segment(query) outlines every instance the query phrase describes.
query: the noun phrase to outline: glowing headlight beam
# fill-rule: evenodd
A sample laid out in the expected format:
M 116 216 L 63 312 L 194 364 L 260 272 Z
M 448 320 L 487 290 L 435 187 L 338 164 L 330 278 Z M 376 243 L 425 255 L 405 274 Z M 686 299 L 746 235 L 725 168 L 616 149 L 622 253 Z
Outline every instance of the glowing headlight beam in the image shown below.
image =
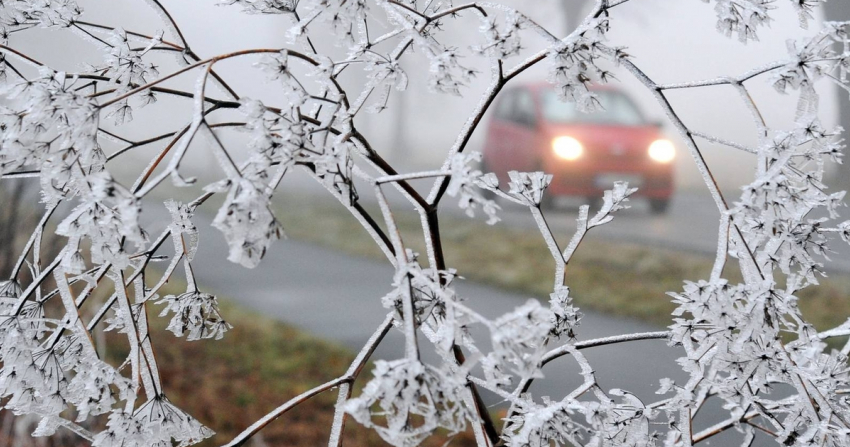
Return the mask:
M 558 157 L 565 160 L 572 161 L 576 160 L 582 156 L 584 149 L 581 143 L 574 138 L 566 136 L 554 138 L 552 143 L 552 147 L 555 154 Z
M 675 147 L 671 141 L 664 139 L 660 139 L 653 142 L 648 149 L 648 155 L 653 160 L 660 163 L 669 163 L 674 160 L 676 151 Z

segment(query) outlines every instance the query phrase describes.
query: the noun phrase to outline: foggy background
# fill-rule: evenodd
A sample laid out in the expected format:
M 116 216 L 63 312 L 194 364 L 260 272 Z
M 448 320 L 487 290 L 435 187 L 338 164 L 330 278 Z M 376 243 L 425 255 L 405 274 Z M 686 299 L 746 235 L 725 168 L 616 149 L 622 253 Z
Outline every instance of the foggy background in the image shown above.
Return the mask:
M 305 310 L 341 305 L 329 299 L 353 293 L 355 283 L 360 296 L 375 297 L 385 293 L 388 266 L 374 267 L 359 258 L 341 258 L 337 252 L 314 252 L 303 246 L 274 247 L 261 267 L 235 278 L 224 254 L 227 249 L 222 238 L 204 224 L 206 235 L 198 270 L 202 283 L 220 293 L 243 299 L 243 303 L 281 320 L 290 319 L 311 332 L 356 348 L 362 345 L 362 327 L 369 335 L 374 327 L 370 319 L 382 313 L 362 305 L 337 313 L 344 321 L 328 321 L 327 313 Z M 699 0 L 635 0 L 613 9 L 609 45 L 627 47 L 626 52 L 655 82 L 670 83 L 737 75 L 788 55 L 783 36 L 799 38 L 817 33 L 823 13 L 809 24 L 809 30 L 800 29 L 799 20 L 787 0 L 779 0 L 771 27 L 759 30 L 761 41 L 744 44 L 716 32 L 714 6 Z M 485 59 L 470 57 L 462 62 L 479 70 L 478 80 L 465 88 L 461 98 L 427 91 L 428 61 L 422 54 L 414 53 L 402 58 L 410 80 L 408 92 L 392 94 L 387 111 L 376 115 L 361 113 L 356 118 L 357 126 L 375 149 L 401 170 L 433 169 L 439 166 L 490 81 Z M 687 151 L 651 95 L 624 70 L 612 67 L 617 77 L 615 84 L 630 94 L 650 121 L 662 123 L 667 136 L 677 144 L 676 172 L 677 196 L 668 215 L 656 216 L 640 211 L 618 216 L 618 225 L 600 229 L 600 238 L 616 238 L 685 250 L 712 253 L 717 243 L 717 211 L 710 200 L 695 200 L 708 194 Z M 287 17 L 241 14 L 238 7 L 215 6 L 216 0 L 161 0 L 180 25 L 186 41 L 201 58 L 249 48 L 291 48 L 286 35 L 291 23 Z M 756 145 L 753 121 L 732 87 L 710 87 L 668 92 L 669 99 L 686 124 L 693 129 L 744 144 Z M 80 36 L 64 30 L 33 29 L 10 37 L 13 45 L 57 70 L 76 71 L 83 60 L 96 65 L 103 61 L 103 52 Z M 149 35 L 165 30 L 165 40 L 176 41 L 159 16 L 141 0 L 77 0 L 86 11 L 83 19 Z M 159 95 L 157 106 L 134 110 L 134 122 L 121 126 L 119 133 L 129 138 L 141 139 L 182 128 L 191 120 L 192 100 Z M 577 0 L 501 0 L 503 4 L 515 7 L 560 37 L 571 31 L 592 2 Z M 243 96 L 262 100 L 271 106 L 284 104 L 277 83 L 266 81 L 266 75 L 252 66 L 259 57 L 245 57 L 217 63 L 215 69 Z M 698 143 L 722 188 L 730 191 L 752 180 L 754 156 L 702 141 Z M 770 126 L 777 129 L 790 127 L 796 107 L 797 94 L 777 95 L 766 75 L 746 83 Z M 202 138 L 195 138 L 180 172 L 201 177 L 196 188 L 223 177 L 217 162 Z M 109 164 L 109 171 L 129 186 L 144 166 L 161 150 L 168 140 L 133 150 Z M 820 83 L 821 117 L 826 128 L 848 120 L 848 94 L 825 82 Z M 480 21 L 472 14 L 464 14 L 463 19 L 445 22 L 444 43 L 453 40 L 462 49 L 476 43 Z M 488 297 L 487 311 L 502 312 L 518 303 L 517 297 L 484 288 L 479 295 Z M 246 156 L 245 134 L 225 129 L 218 131 L 234 157 Z M 576 219 L 572 210 L 554 215 L 550 222 L 556 234 L 571 234 Z M 831 20 L 850 19 L 850 0 L 830 0 L 825 11 Z M 343 57 L 345 49 L 337 48 L 330 34 L 314 33 L 314 42 L 321 52 Z M 536 82 L 546 78 L 547 65 L 545 61 L 519 77 L 514 83 Z M 517 228 L 529 228 L 529 217 L 507 209 L 502 215 L 507 225 Z M 365 78 L 355 68 L 346 73 L 342 84 L 356 95 Z M 524 33 L 525 56 L 546 48 L 546 43 L 532 32 Z M 164 85 L 191 91 L 199 70 L 194 70 Z M 176 69 L 173 55 L 159 53 L 151 56 L 160 66 L 160 76 Z M 602 328 L 601 336 L 627 331 L 628 322 L 613 320 L 608 326 L 592 323 L 585 326 Z M 164 226 L 169 220 L 162 206 L 146 208 L 146 217 Z M 475 132 L 469 149 L 481 151 L 489 116 Z M 834 188 L 850 186 L 850 176 L 832 171 Z M 850 257 L 846 250 L 834 259 L 844 273 L 850 272 Z M 238 120 L 239 114 L 227 110 L 210 121 Z M 656 355 L 636 350 L 630 354 L 650 360 L 655 368 Z M 207 95 L 225 100 L 226 95 L 211 86 Z M 332 262 L 338 268 L 333 276 L 325 273 Z M 105 153 L 113 153 L 122 143 L 112 143 Z M 374 299 L 368 303 L 377 309 L 380 303 Z M 362 316 L 362 325 L 350 324 Z M 610 358 L 620 361 L 621 353 Z M 515 64 L 524 57 L 510 59 Z
M 681 82 L 737 74 L 786 56 L 787 50 L 780 36 L 802 37 L 816 33 L 820 25 L 811 22 L 808 30 L 800 29 L 798 17 L 789 5 L 778 4 L 771 27 L 759 31 L 760 41 L 745 45 L 716 31 L 713 6 L 697 0 L 639 0 L 613 9 L 609 44 L 627 47 L 626 51 L 651 78 L 660 83 Z M 411 81 L 407 92 L 392 94 L 388 109 L 380 114 L 360 114 L 356 120 L 361 131 L 384 157 L 406 169 L 425 169 L 440 166 L 449 147 L 489 83 L 489 69 L 482 57 L 462 61 L 479 69 L 478 79 L 463 91 L 464 97 L 430 93 L 427 87 L 428 59 L 416 53 L 404 57 L 404 64 Z M 292 47 L 286 36 L 291 21 L 282 15 L 243 15 L 237 6 L 217 6 L 215 0 L 163 0 L 163 4 L 173 14 L 191 48 L 202 58 L 242 49 Z M 668 92 L 671 102 L 686 124 L 696 130 L 744 144 L 755 144 L 755 126 L 732 88 L 710 87 Z M 103 57 L 95 47 L 66 31 L 32 30 L 11 40 L 55 69 L 75 71 L 81 58 L 97 65 Z M 86 20 L 115 26 L 149 35 L 165 29 L 165 39 L 175 41 L 157 15 L 140 0 L 116 0 L 106 9 L 92 0 L 82 0 Z M 676 181 L 678 188 L 693 189 L 702 187 L 693 163 L 649 93 L 623 69 L 615 68 L 616 83 L 634 98 L 650 121 L 664 122 L 666 134 L 677 144 Z M 592 3 L 580 0 L 503 0 L 504 4 L 517 8 L 557 35 L 563 35 Z M 159 98 L 174 105 L 134 111 L 137 125 L 122 126 L 122 134 L 146 136 L 179 128 L 190 120 L 191 100 Z M 700 142 L 707 160 L 723 189 L 734 189 L 751 179 L 754 158 L 731 148 Z M 216 64 L 216 69 L 240 94 L 274 104 L 276 85 L 265 80 L 265 75 L 251 66 L 258 58 L 241 58 Z M 778 95 L 764 76 L 747 83 L 768 122 L 773 128 L 785 128 L 792 122 L 797 94 Z M 458 47 L 471 46 L 477 37 L 479 20 L 470 13 L 460 19 L 446 22 L 444 41 L 455 38 Z M 822 120 L 827 127 L 838 124 L 839 96 L 834 85 L 820 82 Z M 202 148 L 192 148 L 186 165 L 190 174 L 219 173 L 214 158 Z M 546 79 L 545 61 L 517 78 L 517 84 Z M 523 43 L 530 55 L 546 46 L 529 31 Z M 319 50 L 344 55 L 317 32 L 314 40 Z M 470 149 L 481 151 L 487 120 L 474 134 Z M 144 164 L 162 145 L 137 150 L 135 159 Z M 190 90 L 197 73 L 181 76 L 174 84 Z M 175 66 L 169 55 L 156 55 L 163 60 L 162 76 Z M 845 2 L 829 2 L 836 15 L 848 7 Z M 362 85 L 362 79 L 354 76 L 347 87 Z M 224 140 L 237 145 L 239 135 L 228 135 Z M 112 168 L 121 171 L 128 162 L 126 158 Z M 213 89 L 212 96 L 225 98 Z

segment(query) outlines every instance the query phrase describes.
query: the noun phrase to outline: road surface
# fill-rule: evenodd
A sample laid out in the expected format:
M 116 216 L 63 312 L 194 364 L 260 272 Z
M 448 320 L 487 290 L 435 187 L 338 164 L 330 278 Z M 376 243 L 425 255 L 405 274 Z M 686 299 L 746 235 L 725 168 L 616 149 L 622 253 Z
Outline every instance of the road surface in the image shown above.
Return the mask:
M 674 194 L 667 213 L 660 215 L 652 215 L 646 202 L 639 198 L 634 199 L 631 208 L 616 213 L 614 221 L 610 224 L 596 228 L 588 234 L 588 238 L 599 238 L 688 251 L 713 255 L 716 251 L 719 226 L 719 213 L 709 194 L 705 192 L 682 191 Z M 557 208 L 546 212 L 547 221 L 557 234 L 570 235 L 575 231 L 575 221 L 579 206 L 584 202 L 576 199 L 565 199 L 559 203 Z M 835 252 L 825 264 L 825 271 L 846 274 L 850 273 L 850 246 L 837 238 L 831 245 Z M 505 224 L 517 228 L 537 228 L 527 209 L 508 203 L 499 202 L 504 207 L 499 215 Z M 457 207 L 448 196 L 440 206 L 446 211 L 454 214 Z M 731 204 L 737 196 L 728 193 L 727 198 Z M 850 214 L 845 210 L 843 218 L 850 219 Z
M 652 214 L 646 201 L 638 197 L 630 201 L 631 208 L 617 212 L 612 223 L 595 228 L 588 234 L 587 238 L 629 242 L 654 247 L 660 247 L 706 254 L 713 257 L 717 247 L 720 213 L 707 190 L 679 190 L 672 196 L 669 208 L 666 213 L 659 215 Z M 579 206 L 585 203 L 584 199 L 570 198 L 560 198 L 556 201 L 557 207 L 546 211 L 547 221 L 554 232 L 562 238 L 571 236 L 575 230 Z M 502 221 L 498 224 L 518 228 L 537 229 L 536 224 L 527 208 L 499 200 L 500 210 L 498 215 Z M 825 263 L 824 269 L 828 272 L 850 275 L 850 245 L 836 238 L 830 247 L 835 251 Z M 328 201 L 328 194 L 311 179 L 297 174 L 285 179 L 280 191 L 307 195 L 314 194 Z M 468 219 L 457 204 L 457 198 L 445 196 L 440 205 L 440 214 Z M 388 194 L 388 198 L 396 209 L 413 209 L 399 194 Z M 413 181 L 413 185 L 421 192 L 430 190 L 431 181 Z M 731 204 L 739 198 L 740 192 L 730 191 L 725 193 L 726 200 Z M 850 219 L 850 208 L 838 209 L 843 215 L 839 221 Z M 375 201 L 373 194 L 363 194 L 360 200 L 367 203 Z M 487 219 L 478 215 L 475 220 L 482 222 Z
M 293 241 L 276 242 L 259 267 L 252 271 L 226 261 L 227 247 L 221 234 L 209 227 L 209 217 L 197 216 L 195 220 L 201 230 L 201 245 L 193 263 L 195 275 L 202 289 L 233 298 L 242 304 L 267 316 L 292 325 L 323 338 L 334 341 L 354 350 L 359 350 L 388 313 L 380 304 L 380 298 L 390 291 L 393 272 L 389 264 L 345 255 L 331 250 Z M 620 388 L 631 391 L 648 404 L 660 398 L 654 393 L 661 377 L 669 377 L 682 384 L 685 378 L 675 361 L 682 351 L 667 346 L 662 339 L 596 348 L 585 351 L 604 389 Z M 529 297 L 504 292 L 485 285 L 462 282 L 457 287 L 470 306 L 489 318 L 497 317 L 524 303 Z M 546 378 L 535 383 L 531 390 L 533 395 L 559 399 L 581 383 L 577 365 L 567 357 L 548 364 L 544 371 Z M 632 320 L 606 316 L 586 311 L 577 335 L 579 340 L 663 329 Z M 394 329 L 376 352 L 374 358 L 392 360 L 403 356 L 403 339 L 400 332 Z M 700 412 L 697 430 L 720 421 L 727 414 L 715 406 L 708 406 Z M 144 214 L 154 222 L 148 228 L 154 234 L 168 223 L 166 212 L 148 208 Z M 503 404 L 498 397 L 484 393 L 485 400 L 492 405 Z M 474 336 L 487 348 L 487 334 L 478 331 Z M 427 361 L 435 361 L 437 355 L 426 351 L 422 357 Z

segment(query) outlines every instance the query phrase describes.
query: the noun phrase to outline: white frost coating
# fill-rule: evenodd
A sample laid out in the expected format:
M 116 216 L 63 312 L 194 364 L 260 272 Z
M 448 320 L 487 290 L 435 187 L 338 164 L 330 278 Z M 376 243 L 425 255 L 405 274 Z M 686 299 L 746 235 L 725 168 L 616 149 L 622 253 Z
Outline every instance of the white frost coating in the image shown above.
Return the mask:
M 441 170 L 448 170 L 451 166 L 454 155 L 461 152 L 469 137 L 484 113 L 488 108 L 501 88 L 499 82 L 493 81 L 475 108 L 471 117 L 465 123 L 458 138 L 450 150 L 447 158 L 442 166 Z M 440 189 L 440 184 L 435 184 L 427 198 L 428 203 L 434 203 L 437 199 Z
M 247 50 L 199 62 L 157 1 L 146 0 L 185 49 L 174 66 L 154 67 L 149 53 L 161 43 L 158 35 L 137 49 L 140 39 L 119 29 L 109 33 L 105 62 L 74 74 L 52 71 L 2 41 L 0 73 L 0 173 L 3 179 L 38 176 L 47 208 L 0 289 L 0 397 L 4 409 L 41 418 L 34 435 L 49 436 L 64 426 L 98 446 L 191 445 L 213 433 L 166 398 L 148 328 L 148 307 L 158 305 L 171 333 L 192 340 L 220 338 L 230 327 L 219 312 L 216 298 L 197 283 L 193 264 L 200 240 L 191 215 L 213 195 L 225 195 L 212 223 L 229 243 L 228 259 L 245 267 L 255 267 L 283 232 L 270 206 L 284 176 L 296 167 L 307 172 L 357 219 L 395 268 L 381 302 L 390 312 L 344 374 L 292 399 L 254 423 L 228 445 L 243 444 L 273 420 L 321 392 L 339 389 L 329 445 L 339 447 L 348 415 L 396 446 L 416 446 L 440 428 L 452 434 L 472 426 L 478 446 L 677 446 L 707 444 L 723 431 L 746 445 L 758 434 L 789 446 L 844 446 L 850 444 L 850 378 L 846 365 L 850 342 L 836 352 L 825 341 L 850 334 L 850 322 L 820 333 L 799 313 L 800 291 L 818 285 L 832 242 L 850 242 L 850 221 L 841 218 L 843 193 L 830 191 L 824 181 L 825 165 L 841 159 L 840 129 L 825 129 L 817 118 L 816 82 L 846 83 L 850 58 L 849 24 L 829 22 L 812 38 L 787 44 L 788 58 L 734 76 L 658 86 L 616 43 L 605 40 L 625 0 L 599 1 L 580 26 L 565 37 L 555 36 L 521 13 L 494 3 L 399 2 L 384 0 L 232 0 L 250 12 L 286 14 L 297 21 L 290 32 L 303 50 Z M 497 94 L 516 76 L 541 61 L 549 65 L 550 77 L 565 98 L 588 110 L 596 104 L 588 82 L 605 81 L 612 70 L 636 76 L 657 99 L 686 142 L 719 210 L 717 258 L 708 280 L 685 281 L 681 291 L 670 294 L 676 307 L 669 331 L 618 335 L 579 342 L 581 315 L 566 280 L 567 268 L 590 229 L 609 223 L 636 190 L 621 182 L 605 193 L 600 209 L 579 208 L 576 231 L 564 249 L 545 218 L 546 188 L 558 179 L 542 172 L 512 172 L 504 190 L 495 175 L 474 169 L 478 154 L 465 152 L 470 138 Z M 528 208 L 549 251 L 556 270 L 547 302 L 533 300 L 491 320 L 466 303 L 455 287 L 466 266 L 448 266 L 437 209 L 445 195 L 457 198 L 468 213 L 481 208 L 494 223 L 500 210 L 490 195 Z M 461 94 L 473 75 L 465 58 L 482 56 L 492 69 L 490 85 L 453 144 L 441 169 L 419 172 L 396 172 L 354 124 L 358 113 L 383 111 L 417 76 L 408 76 L 408 57 L 425 57 L 430 67 L 428 86 L 437 93 Z M 643 402 L 627 390 L 603 388 L 584 350 L 615 343 L 664 339 L 681 347 L 685 384 L 660 377 L 659 400 Z M 757 145 L 750 147 L 692 130 L 666 99 L 667 90 L 706 87 L 734 89 L 755 120 Z M 165 202 L 172 218 L 168 228 L 151 241 L 140 224 L 141 201 L 170 176 L 181 186 L 192 187 L 178 172 L 195 133 L 203 131 L 225 173 L 191 203 Z M 204 96 L 208 81 L 218 84 L 211 63 L 262 52 L 260 64 L 286 99 L 282 105 L 244 98 L 228 90 L 229 102 Z M 755 155 L 758 169 L 735 202 L 721 196 L 695 138 L 733 147 Z M 81 13 L 71 0 L 13 1 L 0 5 L 1 36 L 30 27 L 68 28 Z M 123 126 L 137 106 L 160 107 L 154 94 L 194 98 L 191 122 L 164 134 L 125 138 Z M 772 14 L 765 0 L 712 0 L 720 31 L 750 41 Z M 108 173 L 123 151 L 106 158 L 100 143 L 111 142 L 137 147 L 168 140 L 128 190 Z M 786 129 L 775 128 L 763 115 L 747 84 L 764 77 L 778 92 L 799 95 L 796 122 Z M 569 355 L 581 368 L 576 386 L 548 399 L 535 396 L 534 380 L 560 371 L 543 367 L 552 360 Z M 385 197 L 386 188 L 395 188 L 417 211 L 428 260 L 410 250 L 397 225 L 396 204 Z M 393 327 L 404 332 L 404 358 L 378 363 L 362 393 L 351 395 L 375 348 Z M 469 12 L 482 21 L 474 48 L 455 46 L 439 26 Z M 92 333 L 112 330 L 128 340 L 131 352 L 121 366 L 104 363 L 95 353 L 103 348 Z M 500 434 L 478 395 L 483 387 L 511 404 Z M 197 67 L 203 70 L 192 93 L 150 88 Z M 699 431 L 699 409 L 715 402 L 728 413 L 725 421 Z M 324 28 L 347 53 L 336 60 L 312 44 Z M 506 71 L 508 60 L 523 53 L 534 32 L 548 45 Z M 104 282 L 109 298 L 90 315 L 80 310 Z M 213 129 L 222 125 L 243 131 L 243 145 L 220 140 Z M 159 296 L 173 275 L 184 275 L 188 285 L 185 293 Z M 744 279 L 739 285 L 725 278 L 728 256 L 738 257 Z M 53 225 L 63 238 L 59 254 L 49 253 L 43 235 Z M 804 25 L 818 1 L 780 3 L 797 11 Z M 26 80 L 10 69 L 20 58 L 38 69 Z M 381 207 L 378 215 L 361 205 L 361 194 L 375 194 Z M 361 88 L 343 89 L 354 70 L 368 78 Z M 434 177 L 427 199 L 409 182 Z M 242 117 L 226 124 L 217 118 L 225 109 L 236 109 Z M 58 319 L 44 313 L 48 299 L 62 303 Z M 102 428 L 95 434 L 62 417 L 79 415 L 79 423 Z M 146 275 L 147 266 L 165 260 L 162 275 Z M 419 349 L 434 349 L 439 360 L 423 362 Z M 476 326 L 490 338 L 490 349 L 478 343 Z M 108 116 L 117 125 L 108 134 L 99 126 Z M 106 426 L 88 424 L 97 415 L 105 415 Z
M 738 143 L 734 142 L 721 138 L 715 137 L 696 131 L 691 131 L 693 136 L 701 138 L 711 142 L 723 145 L 741 150 L 748 153 L 757 154 L 758 152 L 757 150 L 743 145 Z
M 336 447 L 341 446 L 344 420 L 346 416 L 344 406 L 351 393 L 351 387 L 349 383 L 344 383 L 339 386 L 338 397 L 335 406 L 335 413 L 328 444 L 329 447 Z
M 168 165 L 165 170 L 154 180 L 149 183 L 140 190 L 136 192 L 137 196 L 141 197 L 145 195 L 159 184 L 166 176 L 171 176 L 174 183 L 178 186 L 185 186 L 189 183 L 180 176 L 178 172 L 179 165 L 196 134 L 204 121 L 204 94 L 208 71 L 204 70 L 195 83 L 195 88 L 193 106 L 192 120 L 187 132 L 180 140 Z M 153 164 L 158 161 L 152 161 Z
M 159 315 L 164 317 L 173 311 L 174 315 L 167 328 L 178 337 L 186 336 L 189 341 L 199 340 L 203 338 L 210 338 L 219 339 L 223 338 L 225 332 L 232 328 L 230 324 L 223 320 L 214 296 L 197 291 L 192 287 L 186 292 L 177 296 L 171 295 L 164 297 L 159 303 L 166 306 Z
M 492 183 L 490 178 L 485 178 L 481 171 L 473 169 L 470 164 L 481 160 L 481 154 L 474 152 L 469 154 L 456 154 L 452 159 L 451 167 L 448 175 L 451 179 L 445 192 L 452 197 L 460 197 L 459 206 L 470 217 L 474 217 L 474 210 L 480 206 L 488 217 L 488 225 L 494 225 L 500 220 L 497 215 L 500 208 L 495 201 L 485 198 L 480 189 L 496 189 L 498 183 Z
M 125 145 L 131 142 L 108 132 L 101 131 L 99 133 L 100 137 L 107 141 L 113 142 L 113 143 L 121 145 Z
M 184 51 L 180 52 L 173 52 L 173 57 L 176 63 L 181 66 L 186 66 L 190 63 L 189 58 L 192 58 L 191 49 L 188 42 L 185 40 L 175 22 L 168 11 L 159 0 L 141 0 L 159 16 L 161 24 L 166 28 L 172 39 L 176 40 L 183 47 Z M 214 78 L 210 80 L 217 90 L 235 100 L 239 99 L 224 85 L 218 79 Z M 193 57 L 195 62 L 199 61 L 198 57 Z
M 731 223 L 731 219 L 729 213 L 724 213 L 721 215 L 718 234 L 718 248 L 716 252 L 716 258 L 712 268 L 711 277 L 711 281 L 719 281 L 721 277 L 723 269 L 725 265 L 729 251 L 729 235 Z
M 161 23 L 169 33 L 172 39 L 176 40 L 184 47 L 188 46 L 168 12 L 158 0 L 140 0 L 146 5 L 153 10 L 160 19 Z

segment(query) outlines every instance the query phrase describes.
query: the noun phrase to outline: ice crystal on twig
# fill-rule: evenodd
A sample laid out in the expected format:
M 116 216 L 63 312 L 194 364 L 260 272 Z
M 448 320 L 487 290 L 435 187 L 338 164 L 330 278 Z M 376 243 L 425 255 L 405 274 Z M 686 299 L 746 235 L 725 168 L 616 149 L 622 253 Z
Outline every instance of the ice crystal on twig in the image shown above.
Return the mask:
M 474 217 L 475 209 L 480 206 L 488 217 L 488 224 L 493 225 L 499 221 L 497 213 L 500 208 L 493 200 L 485 198 L 479 188 L 494 190 L 498 187 L 498 181 L 493 181 L 494 176 L 485 176 L 482 172 L 471 167 L 472 163 L 481 159 L 481 153 L 472 152 L 468 154 L 457 154 L 452 158 L 451 167 L 452 176 L 447 189 L 447 194 L 452 197 L 460 197 L 459 205 L 469 217 Z
M 476 418 L 458 397 L 460 391 L 464 386 L 464 379 L 434 368 L 418 361 L 404 359 L 391 362 L 381 361 L 375 362 L 374 377 L 366 386 L 361 395 L 345 403 L 345 410 L 349 413 L 360 423 L 375 430 L 386 441 L 398 447 L 416 446 L 438 428 L 446 429 L 451 433 L 458 433 L 464 430 L 468 422 L 474 422 Z M 415 418 L 422 422 L 411 422 Z
M 166 329 L 178 337 L 186 336 L 189 341 L 212 338 L 221 339 L 232 326 L 222 318 L 216 298 L 212 295 L 193 290 L 188 291 L 177 296 L 169 295 L 163 298 L 158 302 L 166 305 L 159 316 L 165 316 L 171 313 L 175 313 Z
M 523 173 L 514 171 L 508 172 L 510 179 L 510 193 L 526 205 L 535 207 L 540 205 L 545 191 L 548 187 L 552 180 L 553 176 L 542 172 Z
M 212 225 L 223 232 L 230 246 L 229 260 L 250 268 L 257 266 L 272 242 L 282 237 L 283 233 L 282 227 L 271 211 L 269 202 L 270 198 L 260 190 L 251 182 L 241 179 L 227 181 L 208 187 L 209 191 L 223 192 L 227 190 L 227 198 L 225 203 L 216 215 Z
M 193 215 L 213 195 L 224 198 L 211 223 L 227 240 L 229 261 L 254 268 L 284 231 L 272 210 L 272 200 L 290 171 L 306 172 L 354 215 L 395 268 L 391 288 L 381 301 L 390 312 L 345 374 L 291 400 L 254 424 L 232 443 L 240 445 L 271 420 L 317 393 L 340 387 L 329 445 L 339 445 L 347 414 L 395 446 L 417 446 L 438 429 L 456 435 L 471 426 L 479 446 L 682 446 L 707 443 L 718 433 L 735 429 L 744 446 L 758 434 L 789 446 L 844 446 L 850 444 L 848 344 L 833 350 L 828 340 L 850 335 L 850 322 L 819 332 L 800 311 L 801 291 L 816 285 L 829 261 L 832 242 L 850 242 L 850 222 L 841 216 L 844 193 L 827 189 L 826 165 L 842 160 L 841 129 L 828 129 L 819 121 L 816 83 L 826 81 L 850 91 L 848 23 L 827 23 L 811 38 L 786 43 L 788 57 L 741 75 L 673 85 L 656 84 L 611 38 L 622 0 L 600 0 L 575 30 L 556 36 L 522 13 L 497 4 L 382 0 L 223 0 L 250 13 L 284 15 L 290 26 L 286 48 L 244 50 L 202 59 L 195 54 L 172 16 L 159 1 L 148 0 L 168 33 L 149 34 L 88 22 L 73 0 L 10 1 L 0 3 L 0 178 L 38 179 L 45 212 L 0 286 L 0 401 L 5 410 L 41 419 L 33 435 L 48 437 L 60 429 L 71 429 L 99 447 L 189 446 L 213 433 L 166 398 L 149 329 L 149 306 L 162 303 L 169 331 L 191 340 L 222 337 L 229 328 L 213 295 L 200 292 L 195 266 L 202 216 Z M 565 250 L 544 216 L 547 187 L 558 180 L 544 172 L 510 172 L 507 191 L 500 190 L 497 175 L 474 168 L 481 155 L 469 151 L 469 141 L 489 106 L 508 83 L 539 62 L 548 65 L 548 76 L 561 98 L 588 112 L 600 107 L 594 84 L 609 82 L 617 70 L 629 72 L 652 93 L 687 143 L 720 214 L 716 262 L 708 279 L 688 281 L 671 296 L 676 307 L 669 330 L 582 340 L 576 328 L 582 319 L 567 284 L 569 263 L 589 230 L 612 221 L 637 190 L 620 181 L 604 193 L 599 210 L 579 207 L 576 230 Z M 470 217 L 480 208 L 494 224 L 500 208 L 491 196 L 521 204 L 530 212 L 552 258 L 555 273 L 547 306 L 535 299 L 493 319 L 473 309 L 455 287 L 465 266 L 449 267 L 438 214 L 444 194 L 455 199 Z M 415 68 L 427 66 L 427 85 L 432 91 L 459 95 L 479 76 L 477 58 L 490 65 L 489 86 L 439 169 L 416 173 L 396 172 L 358 124 L 358 114 L 388 110 L 391 96 L 423 78 Z M 755 157 L 755 175 L 735 201 L 720 193 L 693 132 L 667 100 L 667 90 L 709 86 L 736 89 L 759 130 L 753 147 L 739 146 L 717 135 L 700 137 L 744 150 Z M 658 402 L 645 402 L 627 390 L 604 388 L 584 351 L 596 346 L 660 338 L 680 347 L 685 382 L 661 379 Z M 170 176 L 178 186 L 192 187 L 193 180 L 181 177 L 190 147 L 208 151 L 224 172 L 193 202 L 164 201 L 171 220 L 158 236 L 150 237 L 142 226 L 142 202 Z M 793 8 L 805 28 L 821 0 L 705 0 L 714 7 L 718 31 L 748 43 L 769 22 L 774 7 Z M 31 28 L 68 28 L 102 51 L 99 60 L 75 65 L 75 73 L 55 70 L 16 46 Z M 138 106 L 162 107 L 161 96 L 193 101 L 191 117 L 158 135 L 129 136 L 128 125 Z M 777 92 L 800 94 L 795 121 L 789 128 L 773 128 L 748 90 L 755 78 L 766 79 Z M 271 80 L 277 96 L 250 100 L 232 87 L 219 66 L 249 59 Z M 376 362 L 372 378 L 359 395 L 350 397 L 358 375 L 384 336 L 395 326 L 405 339 L 404 359 Z M 560 396 L 535 396 L 534 380 L 559 371 L 543 366 L 564 355 L 579 365 L 579 380 Z M 411 201 L 420 219 L 425 250 L 422 259 L 406 245 L 407 230 L 399 227 L 387 190 L 392 188 Z M 142 147 L 161 142 L 164 146 L 128 187 L 112 169 Z M 99 357 L 101 330 L 126 338 L 129 353 L 116 366 Z M 443 25 L 472 14 L 480 25 L 473 46 L 459 45 Z M 480 398 L 483 388 L 510 405 L 500 434 Z M 729 418 L 699 433 L 696 416 L 707 402 L 716 401 Z M 175 295 L 161 290 L 182 265 L 188 291 Z M 742 281 L 725 280 L 728 256 L 738 259 Z M 194 90 L 184 92 L 173 78 L 196 71 Z M 380 200 L 380 219 L 360 202 L 371 191 Z M 229 128 L 241 132 L 240 145 L 221 135 Z M 163 53 L 176 55 L 176 68 L 154 56 Z M 45 244 L 45 234 L 55 228 L 59 243 Z M 423 361 L 426 347 L 439 354 L 436 362 Z M 415 182 L 435 181 L 425 196 Z M 162 276 L 149 274 L 154 262 L 165 266 Z M 490 336 L 490 344 L 476 339 L 478 328 Z M 108 416 L 105 428 L 93 421 Z M 328 43 L 342 48 L 325 52 Z

